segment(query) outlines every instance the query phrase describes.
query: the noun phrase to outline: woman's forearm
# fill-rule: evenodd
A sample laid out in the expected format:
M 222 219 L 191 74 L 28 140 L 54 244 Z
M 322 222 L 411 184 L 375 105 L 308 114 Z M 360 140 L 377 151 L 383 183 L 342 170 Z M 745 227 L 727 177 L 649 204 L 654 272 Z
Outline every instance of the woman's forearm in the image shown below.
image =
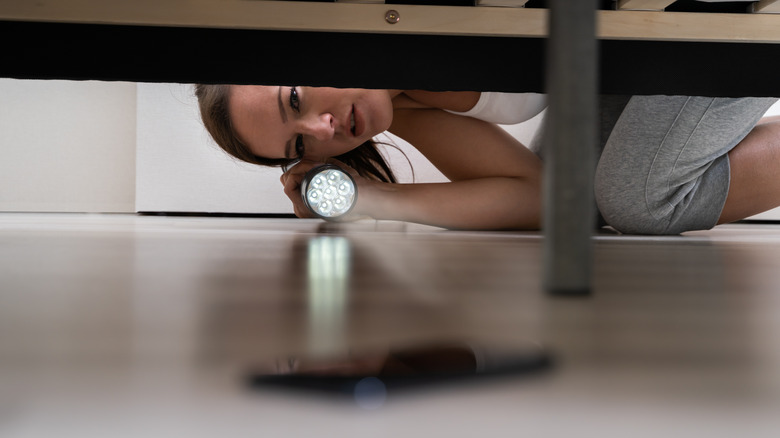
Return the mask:
M 476 230 L 499 229 L 539 229 L 541 220 L 540 215 L 541 207 L 539 182 L 530 178 L 506 177 L 489 177 L 445 183 L 403 184 L 372 183 L 362 188 L 356 208 L 356 213 L 368 215 L 376 219 L 397 220 L 419 223 L 453 229 L 472 229 Z

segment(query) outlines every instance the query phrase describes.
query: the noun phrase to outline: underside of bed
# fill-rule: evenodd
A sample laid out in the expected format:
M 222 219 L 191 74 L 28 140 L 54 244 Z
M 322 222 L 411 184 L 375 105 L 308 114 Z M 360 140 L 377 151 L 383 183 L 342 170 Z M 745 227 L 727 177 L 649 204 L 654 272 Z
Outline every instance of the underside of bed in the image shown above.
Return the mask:
M 0 69 L 1 77 L 154 82 L 290 84 L 355 87 L 445 90 L 544 91 L 545 48 L 547 19 L 544 0 L 519 1 L 526 8 L 431 6 L 229 0 L 210 2 L 201 0 L 154 2 L 143 0 L 111 8 L 112 1 L 72 0 L 61 8 L 43 4 L 0 4 L 0 37 L 6 42 Z M 780 96 L 775 74 L 780 70 L 780 15 L 746 13 L 749 2 L 672 1 L 665 12 L 606 10 L 620 5 L 607 0 L 599 12 L 600 92 L 610 94 L 673 94 L 739 96 Z M 393 25 L 384 21 L 384 12 L 392 7 L 400 12 L 400 21 Z M 730 12 L 674 12 L 702 7 Z

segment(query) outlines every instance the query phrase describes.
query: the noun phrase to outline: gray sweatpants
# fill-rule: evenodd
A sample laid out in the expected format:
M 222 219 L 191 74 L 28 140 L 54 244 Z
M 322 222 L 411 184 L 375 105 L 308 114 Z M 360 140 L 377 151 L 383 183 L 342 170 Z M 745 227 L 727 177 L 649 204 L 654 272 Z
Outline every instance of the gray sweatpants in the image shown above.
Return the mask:
M 677 234 L 685 231 L 711 228 L 717 223 L 728 193 L 730 178 L 728 152 L 744 138 L 777 99 L 773 98 L 742 98 L 738 99 L 676 96 L 642 96 L 624 97 L 602 98 L 602 152 L 597 166 L 595 178 L 595 196 L 600 213 L 608 224 L 621 232 L 636 234 Z

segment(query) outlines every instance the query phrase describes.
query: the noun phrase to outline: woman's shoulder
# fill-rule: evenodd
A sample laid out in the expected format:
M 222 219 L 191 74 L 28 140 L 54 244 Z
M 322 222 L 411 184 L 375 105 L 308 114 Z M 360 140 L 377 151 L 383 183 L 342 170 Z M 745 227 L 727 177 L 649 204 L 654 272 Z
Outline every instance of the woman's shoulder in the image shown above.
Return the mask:
M 474 107 L 480 97 L 481 92 L 464 91 L 460 92 L 436 92 L 420 90 L 407 90 L 393 98 L 393 105 L 394 109 L 435 108 L 452 111 L 467 111 Z
M 435 92 L 416 90 L 410 90 L 397 95 L 393 100 L 394 109 L 437 108 L 460 115 L 467 116 L 498 124 L 514 124 L 524 122 L 537 115 L 546 107 L 546 95 L 534 93 L 467 92 Z
M 498 124 L 510 125 L 524 122 L 534 117 L 543 111 L 546 106 L 546 97 L 544 94 L 532 93 L 517 93 L 483 92 L 477 102 L 469 111 L 450 111 L 463 116 L 471 117 Z

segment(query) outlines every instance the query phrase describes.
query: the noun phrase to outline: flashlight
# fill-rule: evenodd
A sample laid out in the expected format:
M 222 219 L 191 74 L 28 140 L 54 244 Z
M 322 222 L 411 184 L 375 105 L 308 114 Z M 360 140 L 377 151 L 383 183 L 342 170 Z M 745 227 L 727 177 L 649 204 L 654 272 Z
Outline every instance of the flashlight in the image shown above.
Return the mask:
M 318 217 L 328 220 L 336 220 L 348 213 L 353 207 L 357 199 L 357 187 L 353 177 L 337 166 L 332 164 L 325 164 L 313 168 L 307 172 L 301 184 L 301 192 L 304 203 L 309 210 Z

